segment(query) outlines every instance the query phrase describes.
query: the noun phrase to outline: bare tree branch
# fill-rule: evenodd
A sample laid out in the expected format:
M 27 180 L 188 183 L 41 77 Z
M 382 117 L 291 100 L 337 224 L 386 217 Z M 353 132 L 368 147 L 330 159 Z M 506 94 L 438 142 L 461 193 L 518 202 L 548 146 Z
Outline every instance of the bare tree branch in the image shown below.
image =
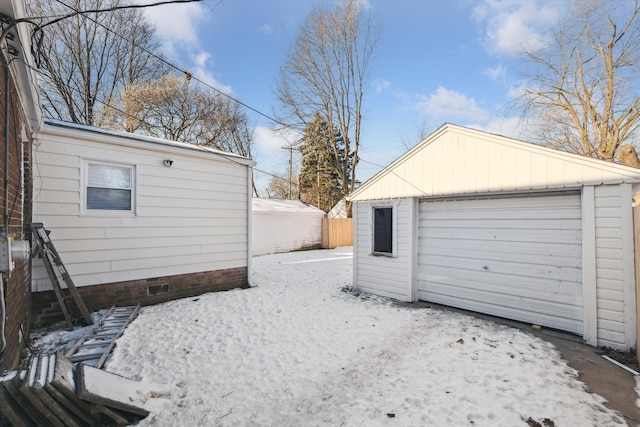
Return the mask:
M 528 67 L 532 71 L 528 74 L 529 86 L 520 99 L 524 106 L 525 114 L 533 114 L 538 120 L 540 128 L 538 136 L 542 143 L 587 156 L 614 162 L 616 153 L 620 146 L 633 137 L 638 127 L 640 115 L 640 88 L 638 84 L 640 53 L 640 3 L 635 2 L 602 2 L 580 3 L 573 17 L 564 21 L 562 27 L 553 30 L 553 44 L 546 50 L 534 52 L 524 52 Z
M 320 113 L 330 128 L 337 131 L 331 133 L 331 149 L 335 158 L 340 160 L 335 165 L 343 196 L 354 190 L 360 140 L 364 89 L 366 84 L 375 46 L 379 36 L 379 28 L 373 24 L 362 3 L 356 0 L 343 0 L 332 10 L 314 9 L 300 29 L 296 40 L 280 70 L 276 90 L 282 121 L 293 121 L 298 128 L 305 127 Z M 337 140 L 336 135 L 341 135 L 342 141 Z

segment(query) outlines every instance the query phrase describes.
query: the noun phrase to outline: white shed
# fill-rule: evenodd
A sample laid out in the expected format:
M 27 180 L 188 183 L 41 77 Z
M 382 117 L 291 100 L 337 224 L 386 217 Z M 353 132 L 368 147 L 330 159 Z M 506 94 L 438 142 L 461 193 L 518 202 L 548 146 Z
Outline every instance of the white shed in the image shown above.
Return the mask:
M 354 227 L 354 286 L 358 289 L 406 301 L 424 300 L 568 331 L 583 336 L 589 344 L 627 350 L 636 346 L 636 315 L 632 196 L 640 187 L 640 170 L 555 150 L 467 128 L 446 124 L 365 183 L 352 194 Z
M 35 136 L 33 162 L 34 196 L 33 221 L 43 223 L 89 309 L 140 302 L 146 304 L 218 290 L 247 286 L 250 266 L 250 229 L 252 161 L 241 156 L 204 147 L 50 120 Z M 55 303 L 52 287 L 41 260 L 35 259 L 32 282 L 34 313 L 37 324 L 49 305 Z
M 308 249 L 315 249 L 320 247 L 322 235 L 321 222 L 326 213 L 315 207 L 305 204 L 298 200 L 288 200 L 261 198 L 254 198 L 252 205 L 252 255 L 262 255 Z

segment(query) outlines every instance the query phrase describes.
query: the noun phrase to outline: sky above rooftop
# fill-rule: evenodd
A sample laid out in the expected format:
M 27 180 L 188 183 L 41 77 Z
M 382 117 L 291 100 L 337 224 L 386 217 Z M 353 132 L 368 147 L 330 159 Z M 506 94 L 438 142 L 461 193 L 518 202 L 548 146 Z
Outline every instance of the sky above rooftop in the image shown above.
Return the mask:
M 366 180 L 444 123 L 453 123 L 526 140 L 526 135 L 518 123 L 518 113 L 508 107 L 524 83 L 521 63 L 516 54 L 520 49 L 544 47 L 548 42 L 548 29 L 565 15 L 570 3 L 564 0 L 363 0 L 365 6 L 382 27 L 365 93 L 361 148 L 358 180 Z M 285 172 L 288 168 L 289 152 L 281 147 L 297 141 L 300 135 L 293 133 L 283 136 L 270 131 L 277 125 L 254 110 L 273 117 L 276 107 L 275 87 L 278 70 L 307 16 L 314 7 L 334 7 L 336 0 L 206 0 L 201 3 L 168 5 L 146 9 L 145 13 L 156 26 L 164 46 L 164 53 L 172 63 L 191 72 L 200 79 L 251 107 L 244 110 L 255 125 L 254 157 L 257 162 L 255 177 L 259 191 L 263 192 L 271 177 L 261 172 Z

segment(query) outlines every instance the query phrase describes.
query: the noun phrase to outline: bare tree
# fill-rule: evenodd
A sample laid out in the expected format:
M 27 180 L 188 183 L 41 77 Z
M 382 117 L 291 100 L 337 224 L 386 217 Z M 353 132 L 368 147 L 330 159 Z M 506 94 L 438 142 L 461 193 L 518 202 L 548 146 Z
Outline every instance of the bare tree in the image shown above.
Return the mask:
M 317 112 L 325 118 L 330 129 L 337 129 L 332 135 L 331 144 L 335 157 L 341 159 L 336 166 L 336 172 L 339 178 L 343 195 L 348 195 L 355 187 L 360 139 L 364 91 L 375 46 L 379 36 L 379 28 L 374 25 L 361 0 L 342 0 L 331 10 L 314 9 L 300 29 L 299 33 L 279 72 L 276 92 L 281 114 L 282 121 L 294 123 L 301 128 L 312 122 Z M 339 141 L 334 135 L 341 135 L 344 141 Z
M 616 152 L 622 143 L 630 139 L 637 127 L 640 114 L 639 60 L 640 40 L 639 4 L 637 0 L 620 2 L 576 2 L 575 15 L 563 22 L 561 28 L 552 31 L 552 45 L 548 49 L 525 54 L 528 69 L 533 71 L 528 75 L 529 84 L 520 100 L 525 102 L 525 113 L 536 118 L 540 125 L 537 134 L 543 143 L 575 153 L 608 161 L 614 161 Z
M 247 157 L 251 157 L 251 145 L 253 138 L 253 127 L 238 103 L 218 93 L 213 93 L 197 87 L 188 76 L 165 75 L 159 79 L 142 83 L 127 85 L 122 96 L 124 111 L 110 110 L 110 119 L 113 127 L 123 127 L 126 131 L 159 137 L 165 139 L 213 147 L 224 151 L 231 152 Z
M 299 195 L 298 190 L 299 185 L 296 178 L 290 185 L 289 180 L 289 171 L 285 172 L 279 172 L 273 173 L 266 189 L 267 196 L 270 198 L 285 199 L 298 199 Z M 298 172 L 294 169 L 292 176 L 297 178 Z M 291 198 L 289 193 L 291 189 L 292 193 Z
M 125 85 L 159 77 L 167 71 L 167 66 L 154 55 L 159 55 L 159 42 L 155 34 L 155 28 L 146 19 L 140 9 L 123 9 L 109 12 L 78 14 L 46 27 L 40 53 L 46 67 L 40 74 L 44 110 L 50 117 L 90 125 L 103 125 L 104 105 L 116 105 L 116 95 L 124 89 Z M 26 0 L 30 15 L 44 17 L 43 22 L 56 16 L 62 16 L 74 11 L 92 9 L 102 9 L 123 5 L 123 0 Z

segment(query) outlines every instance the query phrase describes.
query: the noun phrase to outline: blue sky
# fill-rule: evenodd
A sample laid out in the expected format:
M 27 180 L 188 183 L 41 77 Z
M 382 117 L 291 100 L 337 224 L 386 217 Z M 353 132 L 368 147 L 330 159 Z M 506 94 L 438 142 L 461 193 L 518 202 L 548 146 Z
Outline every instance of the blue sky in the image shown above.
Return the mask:
M 527 81 L 522 80 L 519 60 L 514 54 L 522 47 L 544 47 L 548 42 L 548 29 L 566 13 L 570 2 L 562 0 L 362 0 L 364 5 L 382 26 L 365 94 L 364 117 L 358 178 L 364 181 L 417 143 L 422 129 L 428 134 L 447 122 L 526 139 L 518 124 L 516 113 L 504 109 Z M 155 23 L 168 60 L 266 115 L 273 115 L 276 107 L 274 91 L 278 69 L 305 19 L 313 7 L 333 7 L 335 0 L 207 0 L 202 3 L 162 6 L 146 10 L 148 18 Z M 289 153 L 280 147 L 300 137 L 293 133 L 284 137 L 269 131 L 275 124 L 250 110 L 245 110 L 256 125 L 254 153 L 258 169 L 270 172 L 287 171 Z M 255 172 L 258 189 L 263 192 L 270 178 L 259 172 Z

